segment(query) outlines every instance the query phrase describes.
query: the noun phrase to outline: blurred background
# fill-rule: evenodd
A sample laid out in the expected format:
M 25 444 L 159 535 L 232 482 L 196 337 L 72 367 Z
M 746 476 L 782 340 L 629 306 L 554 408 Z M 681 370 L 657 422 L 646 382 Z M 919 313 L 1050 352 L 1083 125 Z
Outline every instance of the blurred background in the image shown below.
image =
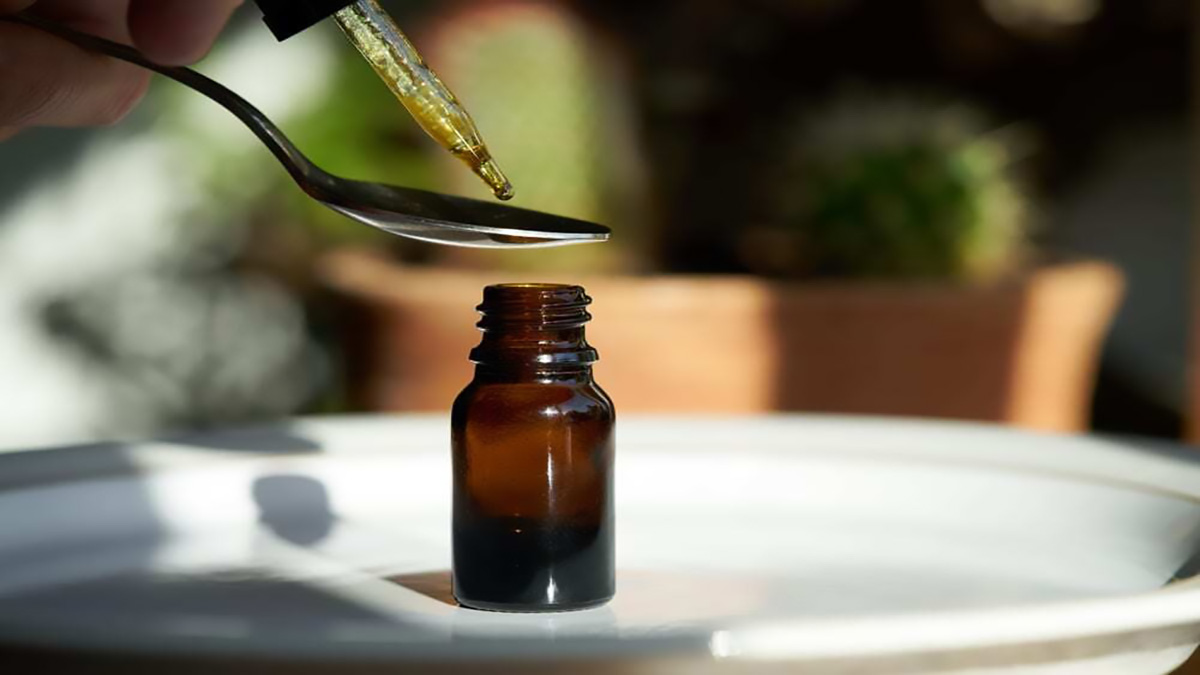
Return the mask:
M 1180 438 L 1186 416 L 1190 211 L 1189 182 L 1192 3 L 1181 0 L 745 0 L 413 1 L 384 3 L 467 107 L 516 188 L 518 205 L 609 223 L 616 234 L 610 244 L 520 253 L 444 249 L 381 235 L 309 203 L 248 131 L 210 102 L 159 79 L 145 105 L 116 129 L 27 132 L 0 147 L 0 445 L 67 443 L 308 413 L 446 409 L 472 372 L 467 359 L 481 286 L 501 281 L 562 280 L 585 284 L 595 299 L 591 340 L 602 352 L 596 375 L 623 412 L 743 413 L 776 410 L 887 414 L 983 420 L 1054 431 L 1096 430 Z M 200 69 L 242 94 L 274 118 L 317 163 L 341 175 L 488 198 L 484 185 L 427 139 L 335 27 L 326 24 L 279 45 L 248 6 Z

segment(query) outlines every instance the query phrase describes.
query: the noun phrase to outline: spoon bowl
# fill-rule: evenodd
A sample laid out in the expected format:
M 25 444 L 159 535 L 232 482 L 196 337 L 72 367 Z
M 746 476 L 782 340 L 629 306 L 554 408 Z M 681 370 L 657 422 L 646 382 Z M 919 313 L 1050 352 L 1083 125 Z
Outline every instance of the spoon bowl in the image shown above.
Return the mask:
M 333 180 L 335 189 L 325 190 L 314 184 L 303 185 L 308 194 L 329 208 L 359 222 L 396 235 L 426 242 L 480 248 L 540 248 L 606 240 L 609 235 L 607 228 L 589 222 L 491 202 L 384 184 L 327 177 Z

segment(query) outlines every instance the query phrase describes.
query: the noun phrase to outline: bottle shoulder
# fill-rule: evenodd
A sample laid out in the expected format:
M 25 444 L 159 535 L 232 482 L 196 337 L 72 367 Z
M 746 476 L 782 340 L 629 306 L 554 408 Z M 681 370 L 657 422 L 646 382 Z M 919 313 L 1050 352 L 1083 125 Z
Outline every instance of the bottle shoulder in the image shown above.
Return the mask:
M 469 414 L 506 415 L 515 419 L 531 416 L 546 418 L 577 416 L 612 419 L 615 415 L 614 406 L 611 399 L 595 381 L 551 382 L 483 382 L 476 380 L 468 384 L 456 398 L 453 411 L 456 417 Z

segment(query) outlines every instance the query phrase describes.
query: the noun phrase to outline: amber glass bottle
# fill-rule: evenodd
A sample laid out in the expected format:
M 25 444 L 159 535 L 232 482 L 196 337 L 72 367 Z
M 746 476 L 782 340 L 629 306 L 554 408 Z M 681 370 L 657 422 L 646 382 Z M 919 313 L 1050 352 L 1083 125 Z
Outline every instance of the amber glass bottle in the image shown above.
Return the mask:
M 560 611 L 601 605 L 615 594 L 612 490 L 614 409 L 610 399 L 593 380 L 592 367 L 598 353 L 585 341 L 584 324 L 591 318 L 586 308 L 591 301 L 582 287 L 550 284 L 508 284 L 486 287 L 480 307 L 482 340 L 469 356 L 476 365 L 475 378 L 457 398 L 452 411 L 453 476 L 453 581 L 455 598 L 466 607 L 504 611 Z

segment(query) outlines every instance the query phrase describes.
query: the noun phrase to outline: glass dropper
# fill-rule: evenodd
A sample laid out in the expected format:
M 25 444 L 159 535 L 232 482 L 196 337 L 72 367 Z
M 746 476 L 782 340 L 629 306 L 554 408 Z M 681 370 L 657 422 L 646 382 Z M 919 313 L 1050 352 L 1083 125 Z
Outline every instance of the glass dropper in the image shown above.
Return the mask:
M 357 0 L 334 14 L 336 23 L 374 69 L 421 127 L 440 145 L 466 164 L 487 184 L 498 199 L 507 200 L 514 196 L 513 187 L 492 157 L 473 121 L 456 97 L 430 68 L 387 12 L 374 0 Z

